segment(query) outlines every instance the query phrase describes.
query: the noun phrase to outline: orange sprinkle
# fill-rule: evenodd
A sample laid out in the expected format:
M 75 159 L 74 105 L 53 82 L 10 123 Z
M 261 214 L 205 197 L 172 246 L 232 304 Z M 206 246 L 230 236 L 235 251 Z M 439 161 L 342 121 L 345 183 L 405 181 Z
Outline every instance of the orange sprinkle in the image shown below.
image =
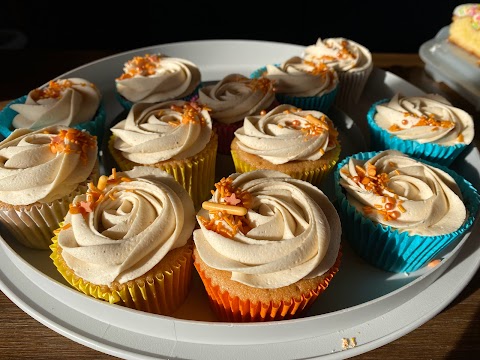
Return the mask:
M 427 266 L 430 268 L 431 268 L 435 267 L 441 263 L 441 260 L 440 259 L 436 259 L 431 261 L 430 261 Z

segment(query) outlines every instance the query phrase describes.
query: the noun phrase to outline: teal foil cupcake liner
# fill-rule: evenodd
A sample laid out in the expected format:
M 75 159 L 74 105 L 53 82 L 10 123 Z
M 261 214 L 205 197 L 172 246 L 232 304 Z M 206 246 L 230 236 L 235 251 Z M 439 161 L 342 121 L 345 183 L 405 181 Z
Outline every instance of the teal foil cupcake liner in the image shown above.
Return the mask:
M 275 93 L 276 100 L 281 104 L 289 104 L 301 109 L 306 110 L 317 110 L 323 112 L 327 112 L 331 107 L 335 100 L 337 96 L 338 90 L 338 86 L 328 93 L 324 94 L 321 96 L 303 97 L 293 96 Z M 266 70 L 266 67 L 263 67 L 256 70 L 250 74 L 250 78 L 253 79 L 260 78 Z
M 124 109 L 129 111 L 133 105 L 134 104 L 133 102 L 128 100 L 124 97 L 115 89 L 115 97 L 116 99 Z M 198 100 L 198 95 L 199 91 L 203 86 L 203 82 L 201 82 L 190 95 L 187 96 L 179 99 L 175 99 L 165 100 L 166 101 L 178 100 L 189 101 L 194 101 Z
M 106 113 L 103 100 L 102 99 L 93 120 L 75 125 L 73 127 L 80 130 L 86 130 L 92 135 L 97 136 L 97 142 L 100 146 L 104 135 L 105 129 Z M 16 104 L 25 104 L 28 95 L 25 95 L 12 101 L 5 106 L 5 108 L 0 111 L 0 133 L 6 138 L 15 130 L 12 126 L 13 120 L 18 113 L 11 108 L 11 105 Z
M 415 157 L 436 163 L 441 162 L 442 165 L 450 166 L 453 162 L 467 146 L 467 144 L 458 144 L 450 146 L 446 146 L 433 143 L 423 143 L 413 140 L 403 140 L 379 126 L 374 119 L 376 112 L 376 106 L 387 102 L 391 99 L 384 99 L 374 103 L 370 108 L 367 114 L 367 119 L 370 135 L 371 149 L 376 150 L 394 149 Z
M 468 212 L 466 222 L 457 230 L 449 234 L 433 236 L 410 235 L 406 232 L 401 232 L 388 226 L 375 223 L 356 210 L 348 201 L 340 182 L 340 169 L 352 158 L 362 160 L 367 160 L 378 154 L 378 152 L 367 152 L 356 154 L 346 158 L 336 166 L 334 174 L 336 205 L 340 214 L 343 229 L 346 239 L 356 254 L 372 265 L 383 270 L 395 273 L 405 272 L 410 273 L 422 268 L 448 247 L 453 244 L 472 227 L 480 204 L 479 194 L 472 184 L 449 168 L 417 158 L 420 161 L 444 171 L 454 178 L 460 189 Z

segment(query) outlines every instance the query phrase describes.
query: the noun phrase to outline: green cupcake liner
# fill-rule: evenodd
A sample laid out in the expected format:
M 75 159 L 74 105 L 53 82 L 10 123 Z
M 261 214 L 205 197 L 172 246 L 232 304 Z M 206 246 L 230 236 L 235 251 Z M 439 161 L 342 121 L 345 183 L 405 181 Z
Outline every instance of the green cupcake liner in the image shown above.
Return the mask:
M 351 159 L 367 160 L 378 154 L 378 152 L 358 153 L 346 158 L 338 164 L 334 172 L 334 178 L 336 202 L 340 215 L 346 239 L 356 253 L 368 263 L 383 270 L 396 273 L 405 272 L 409 273 L 420 269 L 426 265 L 439 254 L 463 235 L 472 227 L 480 204 L 480 196 L 472 184 L 449 168 L 421 159 L 417 160 L 444 171 L 454 178 L 461 191 L 468 214 L 466 221 L 459 229 L 449 234 L 433 236 L 410 235 L 406 232 L 401 232 L 391 227 L 376 223 L 359 212 L 349 202 L 340 183 L 340 169 Z

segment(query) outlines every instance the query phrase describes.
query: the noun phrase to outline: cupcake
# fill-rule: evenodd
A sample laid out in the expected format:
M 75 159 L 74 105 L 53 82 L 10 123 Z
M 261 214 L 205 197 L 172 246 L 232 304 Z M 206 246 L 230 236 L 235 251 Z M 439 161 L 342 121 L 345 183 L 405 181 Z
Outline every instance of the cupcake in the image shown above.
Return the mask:
M 264 115 L 247 116 L 242 127 L 235 131 L 235 137 L 231 145 L 231 153 L 236 171 L 241 173 L 258 169 L 268 169 L 280 171 L 295 178 L 307 181 L 318 186 L 331 171 L 339 159 L 341 148 L 339 141 L 338 133 L 329 117 L 320 111 L 297 109 L 290 105 L 283 104 L 276 107 Z
M 216 134 L 212 129 L 212 123 L 208 111 L 197 103 L 177 100 L 155 104 L 141 103 L 135 104 L 129 112 L 126 118 L 111 128 L 112 133 L 108 146 L 109 151 L 120 169 L 124 171 L 129 170 L 138 165 L 157 167 L 171 174 L 185 188 L 192 198 L 196 207 L 199 208 L 204 200 L 210 196 L 210 190 L 215 180 L 215 168 L 218 139 Z
M 136 56 L 129 60 L 124 65 L 123 72 L 119 77 L 115 79 L 116 95 L 119 102 L 125 109 L 129 110 L 134 103 L 142 102 L 151 103 L 157 103 L 172 100 L 188 100 L 197 94 L 201 83 L 201 74 L 199 68 L 193 63 L 185 59 L 167 56 L 163 54 L 147 54 L 144 56 Z
M 195 224 L 195 211 L 191 200 L 186 192 L 170 175 L 159 169 L 141 166 L 126 172 L 113 172 L 109 177 L 105 175 L 101 176 L 96 187 L 92 182 L 86 193 L 76 196 L 71 205 L 68 213 L 53 237 L 51 257 L 56 268 L 71 286 L 89 296 L 127 307 L 157 314 L 170 315 L 183 303 L 188 294 L 191 282 L 192 268 L 192 234 Z
M 213 126 L 219 138 L 218 152 L 222 154 L 230 154 L 230 145 L 234 137 L 234 131 L 243 125 L 243 120 L 246 116 L 253 115 L 257 115 L 266 110 L 271 109 L 272 105 L 276 103 L 273 88 L 273 82 L 266 78 L 256 79 L 251 79 L 239 74 L 231 74 L 224 77 L 222 80 L 215 84 L 202 87 L 199 91 L 199 102 L 209 108 Z
M 373 266 L 391 272 L 412 272 L 422 268 L 438 256 L 442 257 L 441 252 L 467 232 L 474 222 L 480 201 L 478 193 L 470 183 L 448 168 L 422 160 L 416 159 L 395 150 L 360 153 L 348 157 L 339 164 L 334 173 L 335 191 L 343 227 L 346 233 L 346 238 L 355 252 Z
M 341 258 L 341 226 L 339 217 L 333 205 L 322 191 L 309 183 L 272 170 L 257 170 L 243 174 L 235 173 L 215 184 L 215 190 L 210 200 L 205 202 L 197 217 L 199 228 L 194 231 L 194 265 L 202 280 L 214 312 L 221 321 L 246 322 L 281 320 L 301 316 L 327 287 L 339 269 Z
M 316 43 L 307 47 L 302 56 L 304 60 L 316 63 L 322 63 L 333 69 L 337 72 L 339 80 L 339 88 L 334 103 L 344 110 L 355 103 L 359 100 L 364 88 L 373 69 L 373 64 L 371 52 L 364 46 L 352 40 L 340 37 L 335 38 L 317 39 Z
M 474 140 L 474 122 L 472 116 L 463 110 L 455 107 L 447 100 L 439 95 L 431 94 L 409 97 L 397 93 L 392 98 L 379 101 L 373 104 L 367 114 L 368 125 L 372 149 L 376 150 L 395 149 L 415 157 L 441 163 L 449 166 L 467 146 Z
M 17 241 L 28 247 L 36 249 L 48 249 L 53 233 L 63 219 L 68 210 L 70 203 L 76 195 L 85 192 L 88 182 L 98 179 L 98 163 L 96 138 L 85 131 L 58 125 L 37 130 L 21 129 L 14 130 L 7 138 L 0 143 L 0 159 L 1 163 L 0 180 L 0 221 Z
M 61 125 L 87 131 L 92 135 L 97 136 L 97 141 L 100 145 L 104 131 L 106 116 L 105 110 L 100 91 L 93 83 L 81 78 L 68 78 L 50 81 L 47 86 L 32 90 L 26 95 L 10 102 L 0 113 L 0 133 L 6 138 L 13 130 L 25 128 L 35 130 L 55 125 Z
M 282 104 L 290 104 L 303 109 L 316 110 L 324 112 L 328 111 L 335 99 L 337 92 L 339 81 L 336 71 L 322 63 L 316 63 L 304 60 L 297 56 L 291 58 L 279 65 L 270 64 L 265 67 L 258 69 L 250 75 L 253 78 L 267 78 L 273 81 L 277 100 Z

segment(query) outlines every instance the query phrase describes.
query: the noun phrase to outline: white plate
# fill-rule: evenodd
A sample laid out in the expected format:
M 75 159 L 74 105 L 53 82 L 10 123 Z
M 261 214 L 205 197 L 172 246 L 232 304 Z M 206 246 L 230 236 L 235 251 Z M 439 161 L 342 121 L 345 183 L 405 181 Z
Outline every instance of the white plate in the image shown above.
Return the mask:
M 175 358 L 184 359 L 213 359 L 236 358 L 254 359 L 275 358 L 280 359 L 313 358 L 339 359 L 360 354 L 388 343 L 411 331 L 433 317 L 453 300 L 471 279 L 480 265 L 480 246 L 478 240 L 479 225 L 475 225 L 473 236 L 466 235 L 444 253 L 442 263 L 433 269 L 425 268 L 410 274 L 391 274 L 369 266 L 351 252 L 347 244 L 340 270 L 327 290 L 303 318 L 267 323 L 237 324 L 216 322 L 198 276 L 194 273 L 194 286 L 184 306 L 172 317 L 154 315 L 113 305 L 89 297 L 69 287 L 55 269 L 49 257 L 49 252 L 30 250 L 9 240 L 0 239 L 0 289 L 24 311 L 48 327 L 73 340 L 96 350 L 127 359 Z M 247 75 L 254 69 L 267 63 L 274 63 L 301 53 L 303 47 L 289 44 L 255 41 L 227 40 L 213 40 L 178 43 L 140 49 L 109 57 L 83 66 L 61 76 L 77 76 L 86 78 L 96 83 L 105 96 L 109 123 L 123 110 L 114 99 L 114 79 L 121 71 L 123 63 L 134 55 L 159 52 L 190 59 L 199 65 L 205 81 L 218 80 L 229 73 L 238 72 Z M 344 155 L 363 150 L 362 131 L 365 131 L 365 115 L 371 103 L 399 91 L 407 95 L 418 95 L 421 91 L 390 73 L 375 68 L 364 94 L 358 105 L 358 111 L 347 116 L 338 109 L 333 109 L 329 114 L 339 127 Z M 456 161 L 457 169 L 478 188 L 479 184 L 480 153 L 472 146 L 463 158 Z M 357 346 L 347 350 L 342 349 L 343 337 L 356 337 Z
M 475 106 L 477 110 L 480 110 L 480 68 L 479 63 L 480 59 L 453 44 L 448 41 L 449 26 L 444 26 L 437 34 L 434 38 L 422 44 L 419 49 L 419 55 L 425 63 L 425 70 L 438 82 L 443 82 L 462 96 Z

